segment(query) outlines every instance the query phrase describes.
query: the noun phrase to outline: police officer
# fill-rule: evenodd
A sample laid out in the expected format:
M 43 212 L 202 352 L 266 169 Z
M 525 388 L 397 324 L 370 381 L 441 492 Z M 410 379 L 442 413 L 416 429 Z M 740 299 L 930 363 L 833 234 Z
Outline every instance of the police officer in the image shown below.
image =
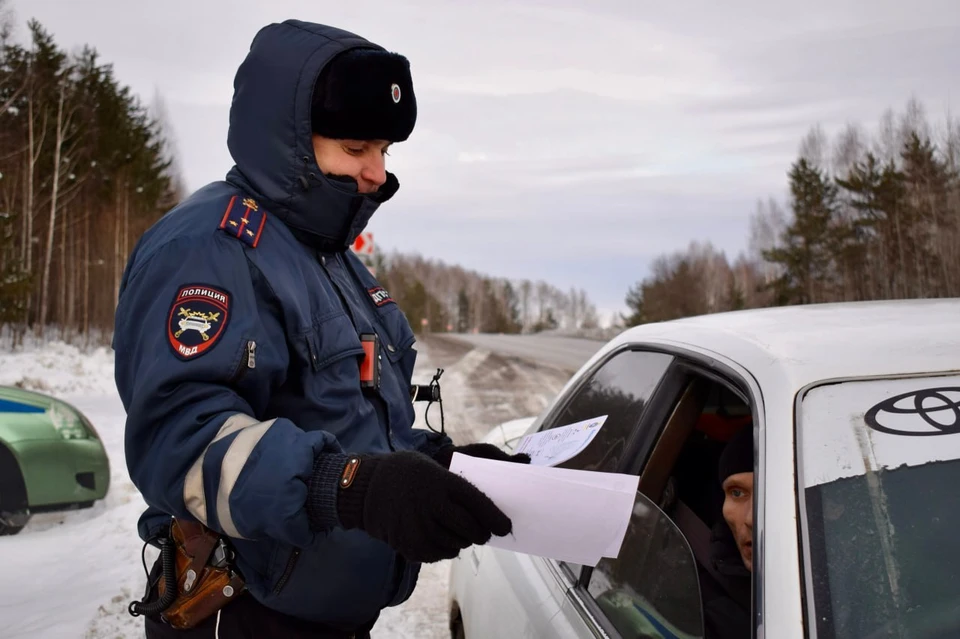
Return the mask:
M 290 20 L 261 29 L 236 75 L 227 144 L 235 163 L 225 180 L 206 185 L 164 216 L 138 241 L 124 272 L 115 323 L 116 380 L 127 414 L 125 449 L 130 476 L 149 506 L 139 522 L 140 538 L 155 543 L 169 536 L 172 518 L 199 523 L 227 539 L 246 587 L 216 612 L 189 629 L 175 629 L 158 613 L 146 615 L 147 637 L 365 637 L 384 607 L 402 604 L 414 590 L 420 563 L 455 557 L 461 549 L 511 532 L 511 521 L 485 494 L 447 469 L 453 452 L 524 462 L 484 443 L 456 448 L 447 436 L 416 428 L 409 387 L 416 357 L 413 333 L 398 305 L 348 249 L 379 207 L 398 191 L 398 179 L 384 168 L 388 145 L 408 139 L 416 119 L 416 101 L 407 59 L 356 35 L 332 27 Z M 161 569 L 157 562 L 148 585 L 154 588 Z

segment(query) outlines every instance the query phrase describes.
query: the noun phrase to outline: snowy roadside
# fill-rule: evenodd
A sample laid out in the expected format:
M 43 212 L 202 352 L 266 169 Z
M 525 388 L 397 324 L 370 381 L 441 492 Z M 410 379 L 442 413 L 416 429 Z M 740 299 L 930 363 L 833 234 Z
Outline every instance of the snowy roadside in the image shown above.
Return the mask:
M 112 352 L 103 348 L 87 353 L 61 343 L 52 343 L 16 353 L 0 353 L 0 385 L 18 385 L 57 396 L 83 411 L 99 431 L 111 463 L 111 487 L 105 499 L 82 511 L 36 515 L 19 535 L 0 538 L 0 624 L 4 638 L 122 639 L 142 637 L 142 621 L 130 617 L 126 610 L 130 600 L 141 598 L 145 581 L 141 559 L 142 544 L 136 534 L 136 522 L 145 506 L 126 470 L 123 446 L 124 411 L 114 385 Z M 561 387 L 564 375 L 514 361 L 508 362 L 484 352 L 450 344 L 445 340 L 421 341 L 414 382 L 428 384 L 437 367 L 446 368 L 441 380 L 447 429 L 457 443 L 475 440 L 498 422 L 538 413 Z M 418 588 L 407 603 L 384 611 L 373 633 L 374 639 L 447 638 L 447 589 L 450 561 L 423 566 Z M 430 409 L 430 424 L 439 428 L 439 409 L 435 406 Z M 418 404 L 418 427 L 424 428 L 424 404 Z M 151 565 L 156 553 L 148 547 L 147 562 Z

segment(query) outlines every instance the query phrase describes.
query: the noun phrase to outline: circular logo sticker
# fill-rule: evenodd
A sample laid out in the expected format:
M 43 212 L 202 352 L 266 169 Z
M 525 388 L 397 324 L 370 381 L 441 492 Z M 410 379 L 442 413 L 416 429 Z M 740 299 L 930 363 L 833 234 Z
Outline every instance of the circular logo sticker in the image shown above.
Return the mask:
M 169 313 L 168 322 L 168 339 L 176 355 L 185 360 L 197 357 L 211 349 L 223 334 L 229 316 L 230 298 L 227 292 L 205 285 L 191 285 L 182 287 L 178 292 Z
M 394 83 L 391 87 L 391 93 L 394 103 L 399 103 L 401 96 L 401 92 L 400 88 L 398 84 Z
M 866 424 L 873 429 L 888 434 L 908 436 L 928 436 L 960 434 L 960 387 L 941 387 L 939 388 L 923 389 L 891 397 L 873 406 L 864 416 Z

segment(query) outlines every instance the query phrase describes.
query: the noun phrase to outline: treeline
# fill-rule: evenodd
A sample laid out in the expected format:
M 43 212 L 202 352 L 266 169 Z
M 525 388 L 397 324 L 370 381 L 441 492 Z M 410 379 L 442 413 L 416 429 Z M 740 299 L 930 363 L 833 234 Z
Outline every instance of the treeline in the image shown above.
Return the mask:
M 150 109 L 115 78 L 110 64 L 103 63 L 94 49 L 87 47 L 72 55 L 59 48 L 50 34 L 36 21 L 29 22 L 27 45 L 16 42 L 10 22 L 0 27 L 0 323 L 14 334 L 14 345 L 25 332 L 70 339 L 108 334 L 112 327 L 120 276 L 135 241 L 160 215 L 182 197 L 182 187 L 162 125 L 162 105 L 157 101 Z
M 455 332 L 526 333 L 557 329 L 592 329 L 598 325 L 597 309 L 583 290 L 574 289 L 564 292 L 543 281 L 515 280 L 495 278 L 416 255 L 394 254 L 379 256 L 373 264 L 377 277 L 403 310 L 416 332 Z
M 831 142 L 818 126 L 801 142 L 799 156 L 788 171 L 790 195 L 785 208 L 774 199 L 760 203 L 751 220 L 748 249 L 731 262 L 709 243 L 692 243 L 688 249 L 656 258 L 649 276 L 629 289 L 626 300 L 631 315 L 623 319 L 630 325 L 729 310 L 791 304 L 958 296 L 960 289 L 960 122 L 951 118 L 935 129 L 930 126 L 921 103 L 911 99 L 902 115 L 888 109 L 872 137 L 859 125 L 850 125 Z

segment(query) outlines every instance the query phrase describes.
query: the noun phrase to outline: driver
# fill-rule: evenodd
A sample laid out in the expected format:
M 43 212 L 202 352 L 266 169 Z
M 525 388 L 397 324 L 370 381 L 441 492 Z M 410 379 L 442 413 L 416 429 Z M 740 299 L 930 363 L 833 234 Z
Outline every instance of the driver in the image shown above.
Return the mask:
M 727 445 L 719 461 L 719 476 L 724 494 L 722 514 L 731 532 L 743 565 L 747 571 L 752 572 L 753 562 L 753 493 L 754 479 L 753 446 L 753 427 L 745 427 L 738 432 Z
M 753 490 L 754 484 L 753 429 L 751 424 L 737 432 L 724 449 L 719 461 L 719 479 L 723 488 L 724 500 L 722 509 L 723 519 L 713 527 L 710 548 L 714 579 L 705 582 L 704 605 L 705 636 L 709 639 L 748 639 L 751 635 L 751 595 L 753 559 Z

